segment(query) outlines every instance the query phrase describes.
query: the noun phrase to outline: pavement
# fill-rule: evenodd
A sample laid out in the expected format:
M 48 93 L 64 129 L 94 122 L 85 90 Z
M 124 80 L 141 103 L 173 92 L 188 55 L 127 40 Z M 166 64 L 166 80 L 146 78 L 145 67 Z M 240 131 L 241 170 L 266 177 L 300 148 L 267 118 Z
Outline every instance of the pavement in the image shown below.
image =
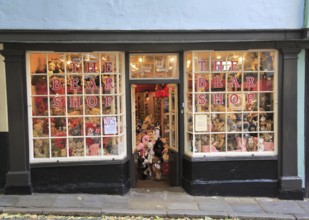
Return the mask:
M 161 189 L 131 189 L 127 194 L 122 196 L 114 195 L 92 194 L 52 194 L 34 193 L 31 195 L 6 195 L 0 194 L 0 213 L 17 214 L 15 213 L 27 214 L 73 216 L 91 216 L 95 217 L 108 216 L 141 216 L 148 217 L 155 216 L 167 218 L 178 218 L 182 217 L 197 218 L 201 218 L 210 217 L 216 219 L 234 218 L 243 219 L 300 219 L 309 219 L 309 199 L 301 201 L 281 200 L 276 198 L 256 197 L 219 197 L 191 196 L 178 187 L 172 187 Z

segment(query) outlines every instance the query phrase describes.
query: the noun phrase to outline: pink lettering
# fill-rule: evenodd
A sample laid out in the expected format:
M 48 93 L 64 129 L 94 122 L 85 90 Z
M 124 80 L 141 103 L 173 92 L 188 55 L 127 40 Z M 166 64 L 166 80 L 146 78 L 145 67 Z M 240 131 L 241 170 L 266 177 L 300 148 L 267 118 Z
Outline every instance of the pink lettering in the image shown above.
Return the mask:
M 96 72 L 96 63 L 94 62 L 90 63 L 92 62 L 87 62 L 86 64 L 87 68 L 87 72 L 89 73 L 93 73 Z
M 105 69 L 104 67 L 105 71 L 106 72 L 112 72 L 112 62 L 105 62 Z
M 231 61 L 231 70 L 235 70 L 239 69 L 237 68 L 238 66 L 238 62 L 236 61 Z
M 253 76 L 250 76 L 246 77 L 246 87 L 249 91 L 251 88 L 255 88 L 256 86 L 254 82 L 255 78 Z
M 80 97 L 69 97 L 70 106 L 68 107 L 72 108 L 76 108 L 80 106 L 80 101 L 81 103 Z
M 77 72 L 76 69 L 76 65 L 73 61 L 72 64 L 72 71 L 73 73 Z
M 112 86 L 113 79 L 111 78 L 106 78 L 105 81 L 105 90 L 109 90 L 113 88 L 113 84 Z
M 113 96 L 105 96 L 105 107 L 110 107 L 113 100 Z
M 52 79 L 52 90 L 58 90 L 62 89 L 62 84 L 60 79 Z
M 91 89 L 92 88 L 96 89 L 97 87 L 94 79 L 92 78 L 90 78 L 89 83 L 88 85 L 87 83 L 87 89 Z
M 223 99 L 223 94 L 213 94 L 213 104 L 216 105 L 220 104 L 223 105 L 224 104 Z
M 198 95 L 198 103 L 199 105 L 203 105 L 207 103 L 206 95 L 205 94 L 202 94 Z
M 218 71 L 223 69 L 223 62 L 221 61 L 214 61 L 214 65 L 213 70 L 217 70 Z
M 79 88 L 78 83 L 79 83 L 79 79 L 75 78 L 72 78 L 71 81 L 70 90 L 78 89 Z
M 232 94 L 232 96 L 231 94 L 229 98 L 230 102 L 230 103 L 235 104 L 239 102 L 239 96 L 236 94 Z
M 213 80 L 213 87 L 216 88 L 223 88 L 222 78 L 218 75 L 214 77 Z
M 98 101 L 97 97 L 93 96 L 89 97 L 86 98 L 88 99 L 86 99 L 88 107 L 92 108 L 96 107 L 96 106 L 98 102 Z
M 255 100 L 255 94 L 248 94 L 246 95 L 247 97 L 247 104 L 251 104 L 252 101 Z
M 57 96 L 53 98 L 53 108 L 59 108 L 63 106 L 62 98 L 58 96 Z
M 206 68 L 207 61 L 205 60 L 198 60 L 198 64 L 200 65 L 200 71 L 205 71 L 206 70 L 205 66 Z
M 235 75 L 232 79 L 232 82 L 230 84 L 230 88 L 235 88 L 233 87 L 240 88 L 241 87 L 238 81 L 236 76 Z
M 199 78 L 198 79 L 198 88 L 206 88 L 207 84 L 206 78 L 201 78 L 203 77 Z

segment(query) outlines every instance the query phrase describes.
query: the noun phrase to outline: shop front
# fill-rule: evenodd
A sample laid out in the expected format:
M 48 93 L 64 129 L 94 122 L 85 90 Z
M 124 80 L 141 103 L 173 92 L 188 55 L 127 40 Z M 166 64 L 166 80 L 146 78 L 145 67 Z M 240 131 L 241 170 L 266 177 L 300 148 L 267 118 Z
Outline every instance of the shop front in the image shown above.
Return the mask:
M 264 196 L 299 199 L 303 198 L 301 182 L 297 172 L 297 127 L 296 120 L 297 62 L 298 46 L 274 39 L 270 41 L 249 43 L 229 34 L 235 42 L 195 43 L 184 36 L 186 43 L 94 43 L 89 44 L 79 43 L 64 44 L 60 43 L 5 43 L 2 53 L 5 59 L 6 68 L 10 132 L 8 154 L 9 169 L 6 178 L 5 194 L 40 192 L 93 193 L 126 194 L 131 187 L 146 188 L 162 188 L 180 186 L 193 195 Z

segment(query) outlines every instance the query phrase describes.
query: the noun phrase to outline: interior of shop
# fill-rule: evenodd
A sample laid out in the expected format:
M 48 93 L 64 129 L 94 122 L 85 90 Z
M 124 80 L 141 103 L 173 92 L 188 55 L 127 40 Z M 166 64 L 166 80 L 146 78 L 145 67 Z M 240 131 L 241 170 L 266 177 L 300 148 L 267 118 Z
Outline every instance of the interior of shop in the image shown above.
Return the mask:
M 171 163 L 169 163 L 169 152 L 171 148 L 175 148 L 176 140 L 176 127 L 174 115 L 175 115 L 175 108 L 173 107 L 176 103 L 174 94 L 176 85 L 158 84 L 136 84 L 134 88 L 132 96 L 135 107 L 135 111 L 132 112 L 132 117 L 135 122 L 134 136 L 135 140 L 134 149 L 136 160 L 136 188 L 161 188 L 170 186 L 170 175 Z

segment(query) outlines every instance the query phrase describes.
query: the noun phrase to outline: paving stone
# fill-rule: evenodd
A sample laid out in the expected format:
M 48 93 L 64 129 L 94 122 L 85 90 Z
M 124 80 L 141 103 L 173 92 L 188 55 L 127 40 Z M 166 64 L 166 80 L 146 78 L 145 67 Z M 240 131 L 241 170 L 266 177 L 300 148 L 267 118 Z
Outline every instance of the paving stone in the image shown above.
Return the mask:
M 232 209 L 236 212 L 245 213 L 265 213 L 265 212 L 261 207 L 259 204 L 255 203 L 245 203 L 247 204 L 241 203 L 231 203 L 228 205 L 230 205 Z
M 31 195 L 21 196 L 19 200 L 15 205 L 17 207 L 50 207 L 53 203 L 56 197 L 56 195 L 48 194 L 43 194 L 41 195 Z
M 282 200 L 278 201 L 271 201 L 273 202 L 265 201 L 258 201 L 258 202 L 267 213 L 272 213 L 289 214 L 306 213 L 304 209 L 299 206 L 295 201 L 289 201 Z
M 0 206 L 4 206 L 2 207 L 9 206 L 14 206 L 18 201 L 19 200 L 19 196 L 15 196 L 5 195 L 7 196 L 2 196 L 0 199 Z
M 129 198 L 132 199 L 148 198 L 151 199 L 159 199 L 163 200 L 164 199 L 163 194 L 162 192 L 157 192 L 149 191 L 148 193 L 147 189 L 145 192 L 145 189 L 140 190 L 142 191 L 130 191 L 129 194 Z
M 110 215 L 125 216 L 129 216 L 127 215 L 134 216 L 153 217 L 153 216 L 164 217 L 166 216 L 166 214 L 165 210 L 136 210 L 122 209 L 104 210 L 106 209 L 102 210 L 102 214 L 105 215 Z
M 181 218 L 186 217 L 203 218 L 208 217 L 216 219 L 224 219 L 228 217 L 228 213 L 226 212 L 217 212 L 205 211 L 197 210 L 199 211 L 193 210 L 167 210 L 167 216 L 170 218 Z
M 55 215 L 74 216 L 101 216 L 102 214 L 102 213 L 101 209 L 80 208 L 61 208 L 57 207 L 59 208 L 44 208 L 43 210 L 43 214 L 46 215 Z
M 165 204 L 162 200 L 154 199 L 130 199 L 128 202 L 128 207 L 129 209 L 140 210 L 161 210 L 165 208 Z
M 299 220 L 309 220 L 309 214 L 307 213 L 305 214 L 293 214 L 296 219 Z
M 119 203 L 121 202 L 114 203 L 116 202 L 105 202 L 103 207 L 101 208 L 104 210 L 108 210 L 123 209 L 130 209 L 128 208 L 128 204 L 127 202 Z
M 174 202 L 172 203 L 168 203 L 166 204 L 166 208 L 170 210 L 199 210 L 197 203 L 192 203 L 188 202 L 190 203 L 178 202 Z
M 18 214 L 16 213 L 23 214 L 34 214 L 41 215 L 43 212 L 41 208 L 31 208 L 33 207 L 29 208 L 28 206 L 28 208 L 12 207 L 6 207 L 3 209 L 3 213 L 14 214 Z
M 132 198 L 130 198 L 127 196 L 111 195 L 102 195 L 103 199 L 104 197 L 104 202 L 115 203 L 122 203 L 126 202 L 126 203 Z
M 257 213 L 259 214 L 253 213 L 254 214 L 246 213 L 235 213 L 233 214 L 229 214 L 229 218 L 243 219 L 258 220 L 295 220 L 294 216 L 290 215 L 278 214 L 267 214 Z
M 53 203 L 52 202 L 52 207 L 73 208 L 80 207 L 84 206 L 83 205 L 81 201 L 83 199 L 83 195 L 79 194 L 66 195 L 68 194 L 64 195 L 57 195 Z
M 194 201 L 194 197 L 190 195 L 180 192 L 170 192 L 164 191 L 163 193 L 163 197 L 166 202 L 175 201 Z
M 214 199 L 210 197 L 203 197 L 205 198 L 200 198 L 196 199 L 198 202 L 199 209 L 204 211 L 221 212 L 225 212 L 232 211 L 232 209 L 228 203 L 223 199 L 222 198 Z
M 81 201 L 83 207 L 94 208 L 102 208 L 104 205 L 105 198 L 100 195 L 84 195 L 84 196 Z

